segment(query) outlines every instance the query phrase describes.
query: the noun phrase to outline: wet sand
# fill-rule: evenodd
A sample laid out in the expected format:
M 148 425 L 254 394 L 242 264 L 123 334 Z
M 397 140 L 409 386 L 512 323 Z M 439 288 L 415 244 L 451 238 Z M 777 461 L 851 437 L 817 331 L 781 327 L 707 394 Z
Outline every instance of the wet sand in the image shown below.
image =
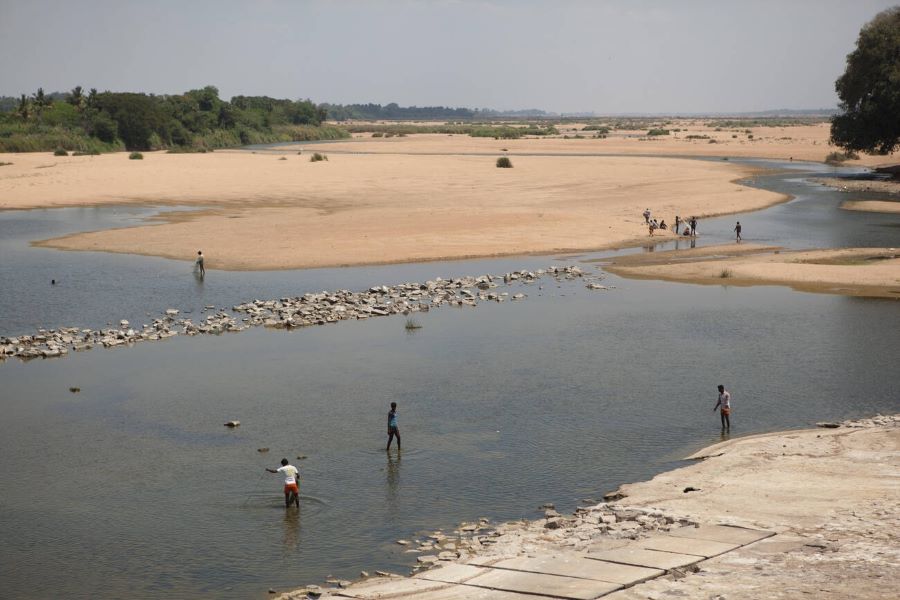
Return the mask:
M 900 298 L 900 249 L 888 248 L 853 248 L 805 251 L 783 251 L 778 248 L 747 244 L 735 244 L 709 247 L 692 250 L 681 250 L 625 256 L 616 259 L 605 269 L 625 277 L 654 279 L 711 285 L 787 285 L 797 290 L 871 297 Z

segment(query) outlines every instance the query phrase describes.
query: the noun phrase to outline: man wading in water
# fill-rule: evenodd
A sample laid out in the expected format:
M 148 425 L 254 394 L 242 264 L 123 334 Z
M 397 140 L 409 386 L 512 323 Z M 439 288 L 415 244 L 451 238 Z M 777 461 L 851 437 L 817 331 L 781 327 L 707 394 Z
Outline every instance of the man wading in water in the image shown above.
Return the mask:
M 718 385 L 718 392 L 719 390 L 718 400 L 713 410 L 714 412 L 721 407 L 720 414 L 723 431 L 724 430 L 730 431 L 730 415 L 731 411 L 730 404 L 731 397 L 729 392 L 725 390 L 724 385 Z
M 391 409 L 388 414 L 387 421 L 388 442 L 387 443 L 386 451 L 389 451 L 392 440 L 396 435 L 397 443 L 397 448 L 399 452 L 401 448 L 401 440 L 397 422 L 397 406 L 396 402 L 391 402 Z
M 293 502 L 299 508 L 300 505 L 298 481 L 299 472 L 297 468 L 289 464 L 288 459 L 284 458 L 281 461 L 281 467 L 275 470 L 266 468 L 266 471 L 273 473 L 281 473 L 284 477 L 284 485 L 285 505 L 288 509 Z

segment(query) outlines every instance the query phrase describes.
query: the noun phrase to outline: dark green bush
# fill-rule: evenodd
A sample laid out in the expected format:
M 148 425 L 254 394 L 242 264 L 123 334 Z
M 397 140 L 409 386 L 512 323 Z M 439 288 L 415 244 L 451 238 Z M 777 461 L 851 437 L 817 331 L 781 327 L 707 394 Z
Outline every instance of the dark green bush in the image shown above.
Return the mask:
M 54 151 L 53 155 L 56 156 L 67 156 L 69 155 L 67 151 L 63 148 L 58 148 Z
M 670 135 L 670 131 L 667 129 L 650 129 L 647 133 L 648 136 L 655 136 Z
M 310 162 L 314 162 L 327 161 L 328 157 L 325 155 L 315 152 L 310 158 Z
M 504 156 L 497 159 L 496 164 L 496 168 L 513 168 L 513 164 L 509 158 Z
M 131 152 L 129 156 L 130 161 L 131 160 L 141 160 L 144 158 L 142 153 L 138 152 Z

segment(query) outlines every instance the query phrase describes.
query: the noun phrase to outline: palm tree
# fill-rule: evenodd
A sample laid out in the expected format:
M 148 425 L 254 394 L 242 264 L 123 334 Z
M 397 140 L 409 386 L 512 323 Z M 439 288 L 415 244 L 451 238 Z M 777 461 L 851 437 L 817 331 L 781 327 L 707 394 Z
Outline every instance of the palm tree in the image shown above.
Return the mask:
M 82 86 L 77 86 L 66 96 L 66 102 L 72 105 L 80 112 L 85 108 L 85 98 Z
M 23 120 L 27 121 L 31 113 L 31 103 L 25 94 L 22 94 L 19 101 L 16 111 Z

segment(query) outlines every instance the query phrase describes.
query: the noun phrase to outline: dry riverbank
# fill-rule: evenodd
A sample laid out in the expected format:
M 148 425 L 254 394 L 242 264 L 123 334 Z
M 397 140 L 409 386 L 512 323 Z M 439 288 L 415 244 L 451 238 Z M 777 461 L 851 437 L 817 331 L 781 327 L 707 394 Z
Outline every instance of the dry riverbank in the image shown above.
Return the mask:
M 625 277 L 663 280 L 711 285 L 787 285 L 797 290 L 871 297 L 900 298 L 900 250 L 892 248 L 858 248 L 805 251 L 783 251 L 778 248 L 747 244 L 737 244 L 692 249 L 629 255 L 617 258 L 604 268 L 609 271 Z
M 695 464 L 662 474 L 646 482 L 625 485 L 617 492 L 615 503 L 579 508 L 574 515 L 560 515 L 550 508 L 544 520 L 508 523 L 492 529 L 483 523 L 465 525 L 452 534 L 434 533 L 418 549 L 433 554 L 419 558 L 419 563 L 442 567 L 407 578 L 385 574 L 353 584 L 340 581 L 340 588 L 325 589 L 314 586 L 282 594 L 278 600 L 340 597 L 373 598 L 520 600 L 556 597 L 588 599 L 602 596 L 617 600 L 659 599 L 671 597 L 745 599 L 802 597 L 879 599 L 896 598 L 898 589 L 895 576 L 900 554 L 900 415 L 847 422 L 830 428 L 781 432 L 728 440 L 694 454 Z
M 311 163 L 307 155 L 236 152 L 205 154 L 147 153 L 140 162 L 119 154 L 90 157 L 55 157 L 29 154 L 0 156 L 14 163 L 0 170 L 0 209 L 134 204 L 195 206 L 197 210 L 165 214 L 151 224 L 61 237 L 40 244 L 60 249 L 134 253 L 191 261 L 202 248 L 208 269 L 261 270 L 389 263 L 582 250 L 634 245 L 648 236 L 640 212 L 649 207 L 654 215 L 673 222 L 675 214 L 707 216 L 756 210 L 785 200 L 785 196 L 736 184 L 734 180 L 753 174 L 753 169 L 725 162 L 643 157 L 516 156 L 513 169 L 496 169 L 494 156 L 453 155 L 454 138 L 448 138 L 443 155 L 332 155 L 328 161 Z M 526 140 L 537 152 L 544 140 Z

